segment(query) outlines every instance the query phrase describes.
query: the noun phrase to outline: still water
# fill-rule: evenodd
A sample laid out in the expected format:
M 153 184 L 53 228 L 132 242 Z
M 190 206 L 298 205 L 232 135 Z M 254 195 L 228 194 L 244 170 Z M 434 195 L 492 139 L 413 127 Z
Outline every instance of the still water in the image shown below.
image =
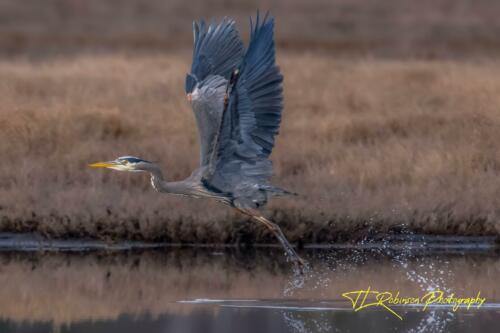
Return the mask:
M 134 251 L 54 252 L 0 252 L 0 332 L 38 333 L 47 332 L 117 333 L 148 332 L 202 333 L 307 332 L 498 332 L 500 325 L 500 254 L 493 249 L 438 251 L 425 248 L 417 250 L 382 248 L 311 249 L 301 252 L 310 262 L 310 270 L 304 275 L 295 274 L 278 249 L 266 248 L 247 251 L 219 248 L 171 249 Z M 487 300 L 479 309 L 462 307 L 454 311 L 448 306 L 435 304 L 424 310 L 420 304 L 390 306 L 402 319 L 381 306 L 370 306 L 355 312 L 351 301 L 341 294 L 367 289 L 420 298 L 430 291 L 442 290 L 446 295 L 453 293 L 458 297 L 475 297 L 478 293 Z

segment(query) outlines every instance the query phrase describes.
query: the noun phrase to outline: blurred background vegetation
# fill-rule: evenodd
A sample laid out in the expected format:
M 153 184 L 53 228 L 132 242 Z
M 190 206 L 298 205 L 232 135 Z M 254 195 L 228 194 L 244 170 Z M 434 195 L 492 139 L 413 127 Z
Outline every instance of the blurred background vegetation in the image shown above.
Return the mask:
M 301 194 L 299 198 L 276 199 L 265 213 L 282 225 L 292 241 L 321 242 L 358 239 L 379 233 L 410 231 L 439 234 L 492 235 L 500 234 L 500 148 L 500 61 L 500 3 L 490 0 L 435 0 L 431 1 L 393 0 L 292 0 L 264 1 L 62 0 L 30 1 L 0 0 L 0 231 L 35 232 L 51 237 L 88 237 L 224 243 L 257 241 L 274 242 L 270 234 L 229 210 L 214 203 L 160 195 L 151 190 L 147 176 L 87 170 L 87 163 L 129 154 L 160 162 L 170 179 L 185 178 L 198 163 L 197 132 L 191 112 L 184 96 L 183 81 L 190 64 L 193 19 L 234 17 L 245 40 L 248 35 L 248 17 L 258 10 L 270 10 L 275 17 L 278 61 L 285 76 L 285 107 L 282 130 L 273 156 L 276 183 Z
M 240 26 L 246 28 L 249 16 L 259 9 L 263 11 L 270 10 L 277 18 L 277 36 L 278 46 L 281 50 L 322 52 L 342 56 L 380 57 L 395 58 L 456 58 L 497 56 L 500 49 L 500 23 L 498 19 L 500 3 L 490 0 L 425 0 L 421 1 L 403 0 L 310 0 L 243 1 L 213 0 L 206 1 L 160 0 L 49 0 L 44 1 L 28 0 L 23 1 L 1 0 L 0 5 L 0 53 L 7 56 L 29 56 L 35 58 L 87 52 L 169 52 L 191 48 L 191 22 L 195 19 L 204 18 L 208 20 L 228 16 L 235 18 Z

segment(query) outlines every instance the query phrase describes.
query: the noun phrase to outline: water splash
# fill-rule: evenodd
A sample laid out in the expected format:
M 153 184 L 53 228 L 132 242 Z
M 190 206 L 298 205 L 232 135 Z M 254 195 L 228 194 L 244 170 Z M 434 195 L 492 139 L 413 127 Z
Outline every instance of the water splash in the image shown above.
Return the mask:
M 422 292 L 426 293 L 429 292 L 439 290 L 449 294 L 451 290 L 447 285 L 446 281 L 452 278 L 452 273 L 448 266 L 449 262 L 445 260 L 439 260 L 436 264 L 436 258 L 427 263 L 425 257 L 419 257 L 415 256 L 414 252 L 419 249 L 425 249 L 428 244 L 424 239 L 416 245 L 405 247 L 400 251 L 392 256 L 393 263 L 403 269 L 407 278 L 418 285 Z M 431 308 L 415 327 L 408 330 L 407 333 L 441 332 L 445 331 L 447 326 L 454 318 L 454 313 L 451 311 L 433 309 Z M 411 232 L 405 230 L 405 235 L 410 237 L 415 235 Z M 384 242 L 385 248 L 389 246 L 388 241 Z M 418 270 L 413 267 L 418 267 Z
M 370 255 L 382 255 L 390 259 L 396 269 L 403 271 L 407 279 L 415 284 L 425 293 L 438 289 L 450 295 L 451 291 L 446 282 L 453 278 L 453 273 L 449 266 L 449 261 L 433 257 L 431 261 L 425 256 L 416 256 L 417 252 L 425 250 L 428 245 L 426 241 L 403 229 L 402 235 L 405 240 L 395 247 L 393 238 L 385 237 L 376 241 L 364 238 L 359 244 L 359 248 L 369 248 L 369 251 L 353 250 L 349 255 L 348 259 L 337 261 L 336 250 L 316 255 L 316 266 L 310 266 L 306 272 L 301 272 L 293 270 L 283 291 L 284 297 L 292 297 L 303 291 L 329 288 L 332 273 L 340 274 L 355 271 L 359 265 L 368 260 Z M 282 311 L 283 318 L 292 332 L 302 333 L 317 332 L 331 332 L 335 329 L 325 316 L 318 315 L 314 320 L 306 318 L 296 311 Z M 428 308 L 424 317 L 414 327 L 407 330 L 408 333 L 438 332 L 445 331 L 448 326 L 456 317 L 452 311 L 444 308 Z

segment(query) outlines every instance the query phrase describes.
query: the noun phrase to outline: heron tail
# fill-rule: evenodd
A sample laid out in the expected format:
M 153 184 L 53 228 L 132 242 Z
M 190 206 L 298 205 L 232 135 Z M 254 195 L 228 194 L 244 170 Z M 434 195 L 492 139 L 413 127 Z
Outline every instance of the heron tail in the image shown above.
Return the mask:
M 279 187 L 273 186 L 272 185 L 264 187 L 264 190 L 274 196 L 289 196 L 287 195 L 293 196 L 297 196 L 300 194 L 286 190 Z

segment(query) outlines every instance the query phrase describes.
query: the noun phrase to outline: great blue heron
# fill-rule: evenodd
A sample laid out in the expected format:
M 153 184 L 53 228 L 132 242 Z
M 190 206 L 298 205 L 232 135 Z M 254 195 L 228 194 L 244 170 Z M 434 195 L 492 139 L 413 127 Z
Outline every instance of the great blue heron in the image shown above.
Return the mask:
M 271 196 L 292 194 L 271 184 L 272 165 L 269 159 L 279 129 L 283 104 L 282 84 L 283 78 L 275 62 L 275 50 L 273 37 L 274 19 L 267 15 L 260 21 L 258 12 L 255 22 L 250 19 L 251 33 L 248 48 L 245 50 L 233 20 L 227 18 L 218 24 L 213 23 L 207 26 L 203 21 L 193 23 L 194 43 L 193 57 L 191 71 L 186 77 L 185 90 L 194 112 L 198 128 L 201 149 L 200 166 L 185 180 L 173 182 L 165 181 L 159 165 L 140 158 L 129 156 L 120 157 L 114 161 L 95 163 L 89 166 L 108 168 L 121 171 L 143 171 L 151 173 L 151 183 L 156 191 L 198 198 L 211 198 L 230 206 L 266 226 L 280 241 L 289 257 L 301 266 L 305 264 L 287 240 L 278 225 L 265 218 L 257 209 L 265 205 Z

